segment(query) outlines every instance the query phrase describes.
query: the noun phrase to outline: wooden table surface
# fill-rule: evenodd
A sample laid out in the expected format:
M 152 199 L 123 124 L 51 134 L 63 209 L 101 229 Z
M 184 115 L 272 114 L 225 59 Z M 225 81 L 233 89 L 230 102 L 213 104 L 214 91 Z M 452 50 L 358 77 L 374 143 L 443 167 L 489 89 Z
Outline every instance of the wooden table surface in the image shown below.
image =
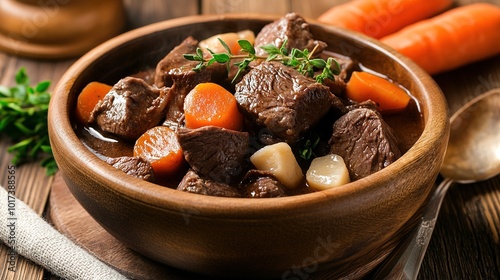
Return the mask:
M 418 279 L 500 279 L 500 175 L 484 182 L 466 185 L 456 185 L 449 191 L 445 200 L 430 244 L 419 275 Z M 316 17 L 329 7 L 346 0 L 314 0 L 310 1 L 292 0 L 255 0 L 251 1 L 237 0 L 214 0 L 202 2 L 195 0 L 183 0 L 180 6 L 178 1 L 150 0 L 146 1 L 132 0 L 125 0 L 128 23 L 126 28 L 130 29 L 174 17 L 199 13 L 251 12 L 282 14 L 289 11 L 295 11 L 305 16 Z M 500 87 L 500 55 L 434 77 L 446 96 L 452 113 L 469 100 L 485 91 Z M 15 72 L 21 67 L 25 67 L 33 83 L 47 79 L 53 81 L 52 90 L 58 80 L 75 59 L 53 61 L 24 58 L 0 52 L 0 85 L 13 86 Z M 44 170 L 36 163 L 16 167 L 16 195 L 43 216 L 53 178 L 45 176 Z M 53 277 L 47 271 L 32 263 L 20 258 L 16 266 L 16 272 L 10 272 L 6 263 L 8 248 L 0 243 L 0 279 L 45 279 Z M 9 140 L 2 137 L 0 141 L 0 184 L 7 186 L 7 171 L 12 156 L 5 151 L 10 144 Z M 474 0 L 455 0 L 455 5 L 463 5 L 480 1 Z M 500 0 L 484 1 L 500 5 Z

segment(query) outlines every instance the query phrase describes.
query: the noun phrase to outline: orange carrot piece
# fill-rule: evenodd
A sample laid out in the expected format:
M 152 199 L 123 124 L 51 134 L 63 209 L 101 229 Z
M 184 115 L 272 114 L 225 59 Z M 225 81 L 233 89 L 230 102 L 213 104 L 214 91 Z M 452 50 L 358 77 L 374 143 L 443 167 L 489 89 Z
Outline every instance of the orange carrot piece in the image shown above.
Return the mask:
M 380 39 L 385 43 L 404 55 L 410 58 L 430 74 L 435 74 L 454 69 L 467 64 L 500 54 L 500 7 L 485 3 L 476 3 L 455 8 L 435 17 L 409 26 L 398 32 Z
M 83 124 L 88 124 L 90 117 L 91 112 L 99 101 L 103 99 L 106 94 L 111 90 L 112 86 L 103 83 L 97 82 L 90 82 L 82 91 L 78 97 L 77 101 L 76 112 L 76 116 L 79 122 Z
M 255 40 L 255 35 L 253 31 L 249 30 L 243 30 L 236 33 L 234 32 L 218 34 L 208 38 L 202 41 L 200 41 L 199 45 L 204 52 L 208 53 L 208 48 L 215 53 L 227 52 L 226 50 L 219 40 L 220 38 L 228 46 L 232 54 L 239 54 L 241 50 L 238 40 L 242 40 L 243 39 L 249 41 L 252 45 Z
M 157 126 L 148 130 L 137 139 L 133 151 L 134 156 L 138 156 L 150 162 L 156 176 L 161 177 L 173 176 L 183 166 L 184 160 L 183 153 L 174 131 L 168 127 L 164 126 Z
M 220 85 L 213 83 L 200 83 L 186 96 L 184 103 L 185 126 L 189 128 L 197 128 L 205 126 L 216 126 L 233 130 L 241 130 L 243 122 L 243 117 L 239 111 L 236 100 L 232 94 Z
M 355 31 L 360 32 L 377 39 L 395 32 L 408 25 L 427 18 L 441 12 L 452 4 L 453 0 L 355 0 L 332 7 L 317 18 L 321 22 L 350 29 Z
M 355 71 L 347 83 L 346 90 L 346 94 L 349 99 L 359 102 L 370 100 L 374 101 L 377 105 L 377 109 L 382 113 L 391 113 L 400 111 L 406 108 L 410 100 L 410 96 L 402 88 L 391 82 L 383 78 L 367 72 L 359 72 Z

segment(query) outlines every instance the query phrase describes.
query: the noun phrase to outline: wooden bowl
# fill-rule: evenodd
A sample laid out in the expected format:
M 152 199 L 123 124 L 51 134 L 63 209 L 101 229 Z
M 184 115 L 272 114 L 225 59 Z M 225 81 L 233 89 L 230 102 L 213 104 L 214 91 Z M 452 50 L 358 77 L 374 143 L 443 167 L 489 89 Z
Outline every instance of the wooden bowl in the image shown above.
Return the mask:
M 78 60 L 62 77 L 53 95 L 49 113 L 49 130 L 53 152 L 66 183 L 75 197 L 98 223 L 124 244 L 144 255 L 173 267 L 197 273 L 219 277 L 250 278 L 281 277 L 288 280 L 311 275 L 327 275 L 329 279 L 348 275 L 356 277 L 364 275 L 384 258 L 401 238 L 401 233 L 416 223 L 415 216 L 430 195 L 442 162 L 449 134 L 448 108 L 442 93 L 431 77 L 410 61 L 372 39 L 344 30 L 311 22 L 311 30 L 317 39 L 327 42 L 330 50 L 354 57 L 367 67 L 387 75 L 407 88 L 419 101 L 425 125 L 422 135 L 408 152 L 385 169 L 358 181 L 330 190 L 290 197 L 262 199 L 223 198 L 192 194 L 164 187 L 129 176 L 111 167 L 92 153 L 82 143 L 74 132 L 71 117 L 80 90 L 91 81 L 97 80 L 111 84 L 145 66 L 154 66 L 165 54 L 189 35 L 201 39 L 218 33 L 243 30 L 247 28 L 257 31 L 276 18 L 253 15 L 227 15 L 223 16 L 201 16 L 170 20 L 138 29 L 115 38 L 99 46 Z

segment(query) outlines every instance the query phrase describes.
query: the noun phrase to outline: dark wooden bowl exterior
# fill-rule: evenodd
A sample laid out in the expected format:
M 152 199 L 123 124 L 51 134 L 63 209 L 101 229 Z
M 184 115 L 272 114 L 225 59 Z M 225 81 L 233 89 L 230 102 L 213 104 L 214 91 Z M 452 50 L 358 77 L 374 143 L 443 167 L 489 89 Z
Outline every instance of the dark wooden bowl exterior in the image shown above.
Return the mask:
M 171 20 L 149 26 L 124 34 L 101 45 L 77 61 L 65 74 L 56 88 L 49 111 L 49 131 L 54 154 L 64 178 L 72 193 L 95 220 L 120 241 L 142 254 L 174 267 L 206 275 L 255 278 L 304 276 L 328 270 L 328 279 L 349 275 L 363 276 L 396 245 L 403 230 L 414 223 L 413 218 L 431 193 L 443 158 L 449 134 L 448 113 L 446 102 L 440 90 L 431 78 L 411 62 L 369 38 L 341 29 L 311 23 L 311 28 L 316 38 L 327 42 L 330 49 L 356 58 L 369 68 L 387 75 L 409 89 L 419 100 L 425 123 L 423 134 L 414 146 L 400 159 L 385 169 L 361 180 L 330 190 L 300 196 L 270 199 L 241 199 L 212 197 L 181 192 L 133 178 L 111 167 L 90 152 L 75 135 L 70 119 L 78 93 L 88 82 L 96 80 L 112 84 L 121 78 L 147 66 L 153 66 L 171 49 L 189 35 L 199 39 L 222 32 L 236 31 L 248 28 L 257 31 L 275 18 L 251 15 L 229 15 L 193 17 Z

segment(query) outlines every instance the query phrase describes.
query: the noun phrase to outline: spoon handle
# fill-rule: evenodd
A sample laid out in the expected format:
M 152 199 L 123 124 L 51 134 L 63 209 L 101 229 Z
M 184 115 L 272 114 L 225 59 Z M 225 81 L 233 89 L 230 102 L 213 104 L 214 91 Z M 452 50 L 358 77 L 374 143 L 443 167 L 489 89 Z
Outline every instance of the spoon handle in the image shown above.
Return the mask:
M 421 222 L 411 233 L 406 240 L 402 243 L 393 251 L 379 268 L 375 272 L 373 279 L 406 279 L 411 280 L 416 279 L 424 256 L 432 235 L 441 206 L 447 191 L 453 182 L 451 179 L 445 178 L 437 188 L 427 204 L 423 210 Z

